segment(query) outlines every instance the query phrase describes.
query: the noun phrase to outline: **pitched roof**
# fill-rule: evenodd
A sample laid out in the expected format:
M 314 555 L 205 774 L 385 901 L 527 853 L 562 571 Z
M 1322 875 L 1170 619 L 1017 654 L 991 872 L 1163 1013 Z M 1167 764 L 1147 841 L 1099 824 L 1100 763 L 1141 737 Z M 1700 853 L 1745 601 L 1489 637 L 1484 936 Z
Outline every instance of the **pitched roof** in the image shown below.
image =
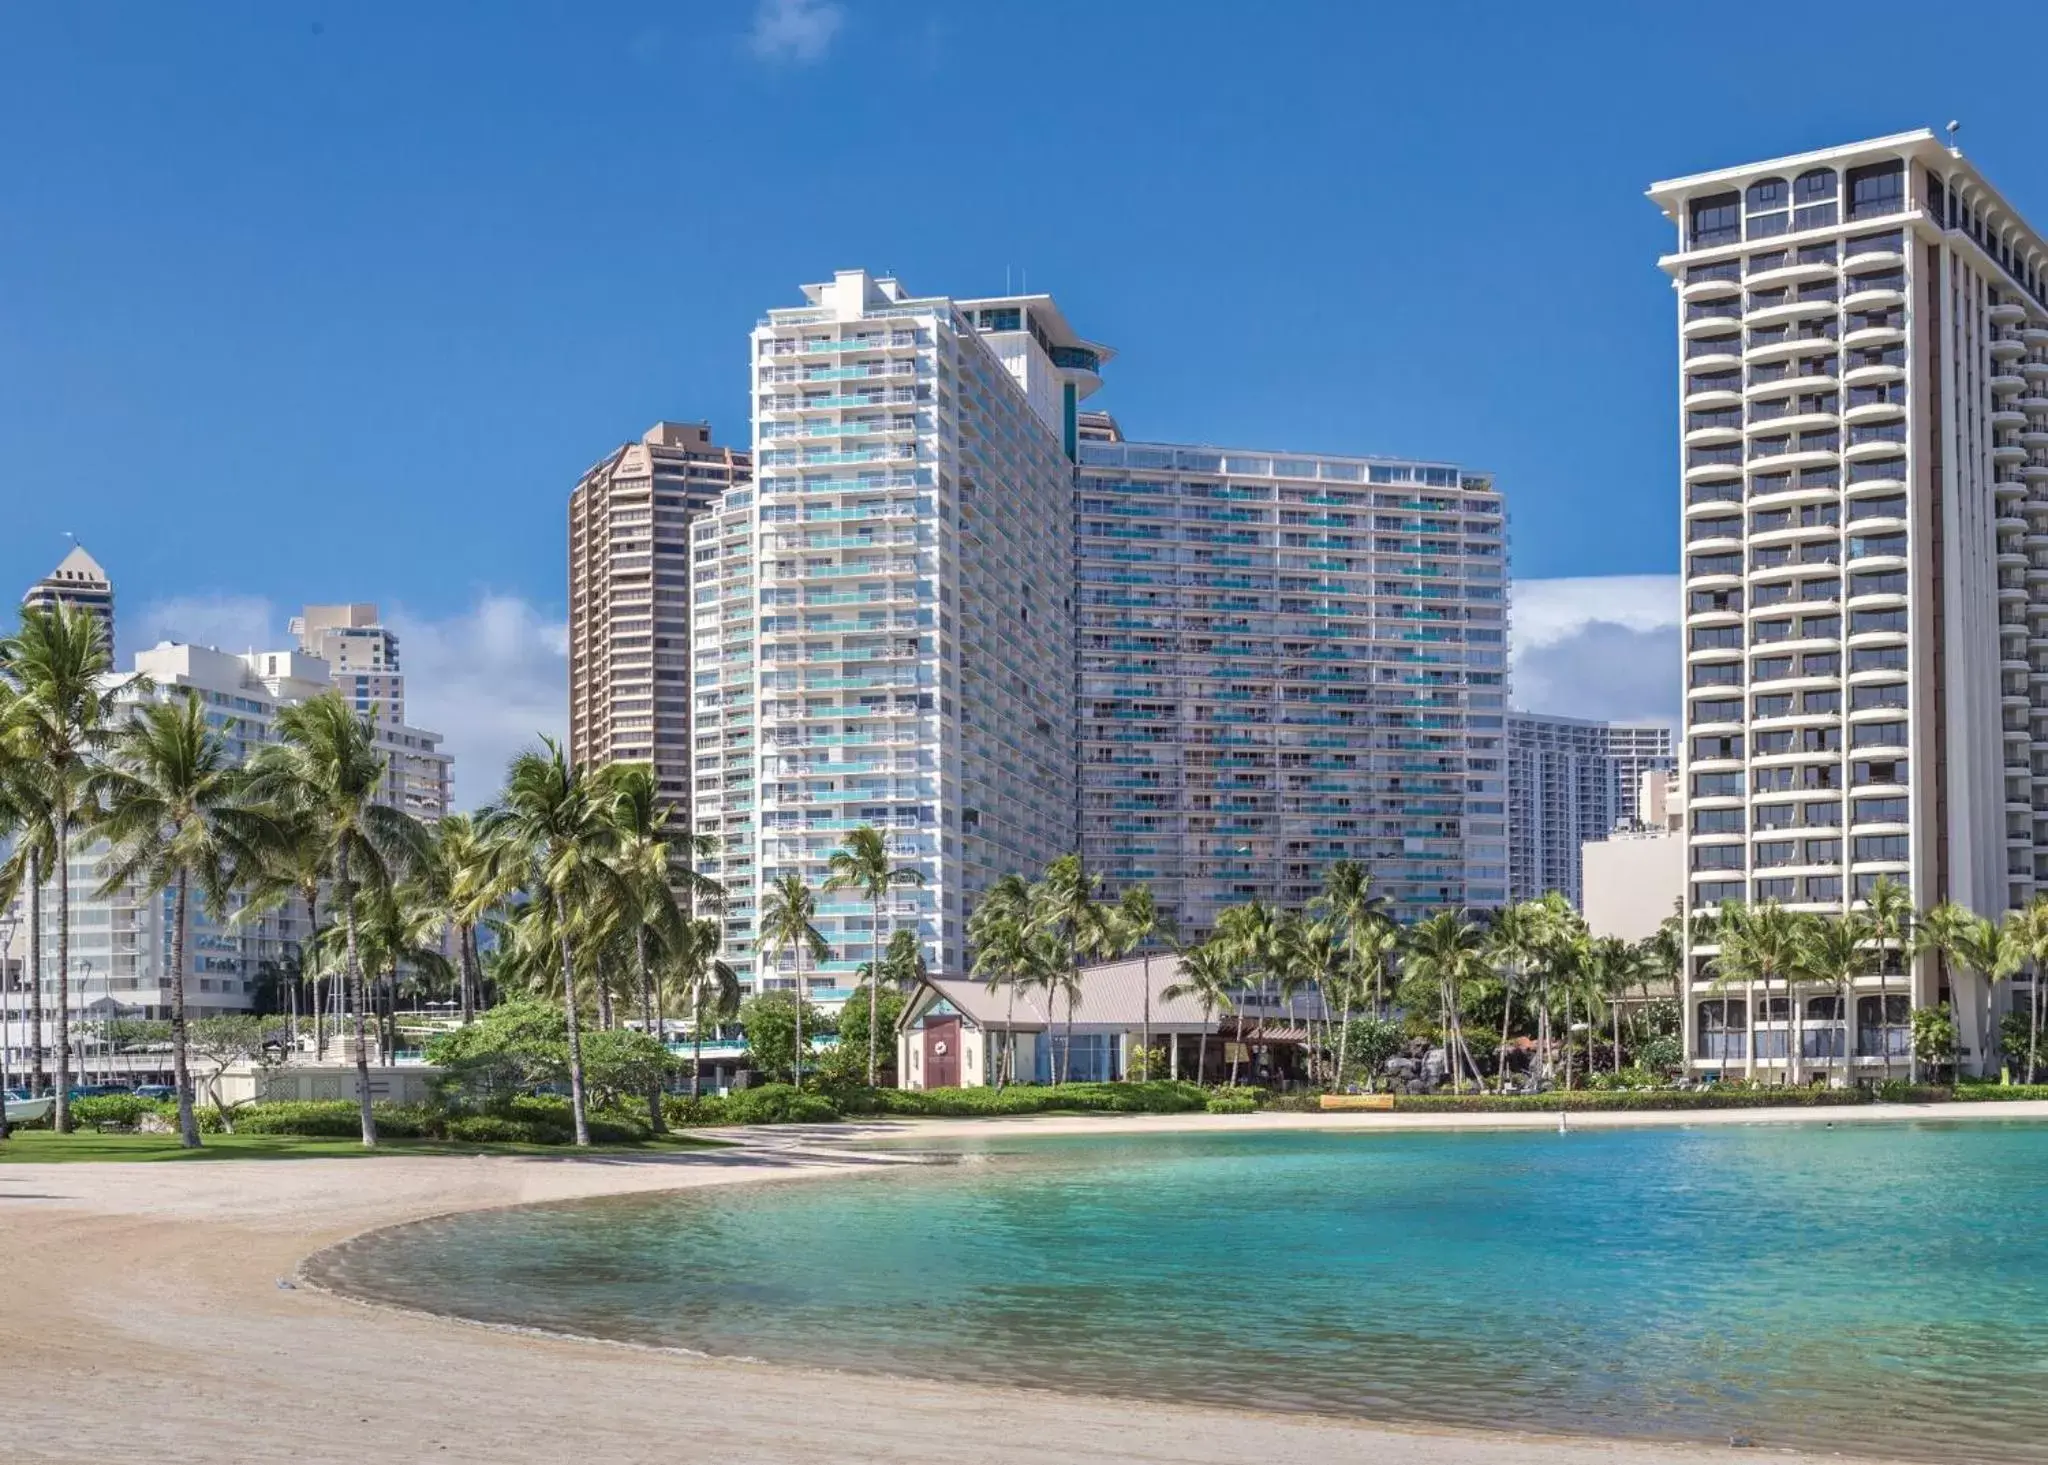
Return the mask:
M 983 981 L 931 976 L 923 984 L 942 997 L 977 1027 L 1003 1030 L 1013 1021 L 1017 1030 L 1038 1030 L 1068 1019 L 1064 996 L 1052 1001 L 1043 987 L 1018 988 L 1012 1018 L 1011 991 L 1003 986 L 992 991 Z M 1072 1015 L 1075 1024 L 1137 1027 L 1144 1019 L 1145 958 L 1135 957 L 1082 969 L 1080 994 Z M 1180 961 L 1163 952 L 1150 957 L 1151 1019 L 1153 1027 L 1215 1030 L 1220 1023 L 1234 1020 L 1221 1014 L 1206 1018 L 1200 1003 L 1191 996 L 1166 997 L 1166 991 L 1181 979 Z M 1286 1003 L 1251 1001 L 1243 1004 L 1247 1019 L 1289 1016 Z M 1317 996 L 1305 992 L 1296 1000 L 1293 1015 L 1296 1020 L 1323 1015 Z M 907 1018 L 919 1004 L 913 999 L 904 1009 Z

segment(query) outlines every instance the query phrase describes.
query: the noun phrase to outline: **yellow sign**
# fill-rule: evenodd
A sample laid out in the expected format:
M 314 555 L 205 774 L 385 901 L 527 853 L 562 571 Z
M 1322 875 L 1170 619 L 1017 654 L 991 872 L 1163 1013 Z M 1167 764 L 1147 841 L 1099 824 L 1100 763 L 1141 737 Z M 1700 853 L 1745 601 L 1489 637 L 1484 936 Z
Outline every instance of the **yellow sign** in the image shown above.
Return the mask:
M 1226 1042 L 1224 1046 L 1224 1062 L 1229 1063 L 1245 1063 L 1250 1061 L 1250 1050 L 1248 1045 L 1235 1042 Z

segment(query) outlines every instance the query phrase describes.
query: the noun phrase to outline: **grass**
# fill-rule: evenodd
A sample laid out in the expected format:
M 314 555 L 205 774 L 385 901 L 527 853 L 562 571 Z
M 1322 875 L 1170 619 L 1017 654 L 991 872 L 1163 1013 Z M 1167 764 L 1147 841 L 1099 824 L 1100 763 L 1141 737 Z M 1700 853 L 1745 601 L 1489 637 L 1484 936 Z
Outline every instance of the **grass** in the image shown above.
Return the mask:
M 277 1160 L 344 1157 L 367 1158 L 388 1155 L 542 1155 L 560 1157 L 587 1154 L 651 1154 L 723 1147 L 724 1141 L 674 1134 L 633 1144 L 599 1145 L 580 1151 L 571 1146 L 518 1144 L 482 1144 L 410 1139 L 383 1139 L 375 1149 L 366 1149 L 355 1139 L 270 1135 L 207 1135 L 200 1150 L 183 1149 L 175 1135 L 78 1132 L 63 1136 L 48 1130 L 16 1130 L 0 1148 L 0 1163 L 99 1162 L 129 1163 L 194 1160 Z

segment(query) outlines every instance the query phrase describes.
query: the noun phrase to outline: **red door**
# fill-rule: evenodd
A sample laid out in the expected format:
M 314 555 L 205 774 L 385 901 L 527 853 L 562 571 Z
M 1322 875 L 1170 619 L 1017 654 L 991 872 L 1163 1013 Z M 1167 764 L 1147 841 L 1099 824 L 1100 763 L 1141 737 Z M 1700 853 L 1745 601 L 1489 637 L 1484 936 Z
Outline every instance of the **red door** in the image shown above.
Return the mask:
M 924 1084 L 925 1088 L 950 1088 L 959 1086 L 960 1064 L 961 1020 L 957 1015 L 945 1018 L 928 1020 L 923 1030 L 923 1052 Z

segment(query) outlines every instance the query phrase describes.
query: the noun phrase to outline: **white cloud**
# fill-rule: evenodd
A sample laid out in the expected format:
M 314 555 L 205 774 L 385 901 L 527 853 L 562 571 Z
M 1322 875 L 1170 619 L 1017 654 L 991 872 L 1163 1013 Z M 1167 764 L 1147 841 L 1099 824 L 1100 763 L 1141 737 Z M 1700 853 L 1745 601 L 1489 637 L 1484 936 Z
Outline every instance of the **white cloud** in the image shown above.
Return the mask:
M 1519 580 L 1513 586 L 1511 673 L 1514 704 L 1531 711 L 1608 720 L 1677 722 L 1680 708 L 1680 588 L 1677 576 L 1646 575 Z
M 409 723 L 444 734 L 444 749 L 454 757 L 454 797 L 458 808 L 473 808 L 496 792 L 509 759 L 543 735 L 566 736 L 566 624 L 519 597 L 486 593 L 465 610 L 436 618 L 395 603 L 384 606 L 385 620 L 400 636 Z M 288 647 L 287 613 L 261 597 L 219 594 L 179 597 L 150 603 L 120 619 L 124 666 L 132 652 L 167 640 L 213 646 L 228 652 Z
M 757 59 L 773 64 L 787 63 L 810 64 L 822 60 L 845 20 L 843 7 L 832 0 L 759 0 L 747 44 Z
M 454 800 L 457 808 L 471 809 L 496 793 L 509 759 L 544 735 L 567 737 L 567 625 L 515 595 L 486 594 L 465 612 L 441 619 L 415 614 L 398 604 L 388 608 L 387 621 L 400 636 L 410 723 L 444 734 L 444 748 L 454 757 Z
M 132 616 L 124 611 L 117 618 L 117 631 L 124 654 L 165 642 L 208 646 L 234 654 L 255 649 L 275 649 L 285 643 L 285 618 L 267 598 L 220 594 L 176 597 L 147 604 Z

